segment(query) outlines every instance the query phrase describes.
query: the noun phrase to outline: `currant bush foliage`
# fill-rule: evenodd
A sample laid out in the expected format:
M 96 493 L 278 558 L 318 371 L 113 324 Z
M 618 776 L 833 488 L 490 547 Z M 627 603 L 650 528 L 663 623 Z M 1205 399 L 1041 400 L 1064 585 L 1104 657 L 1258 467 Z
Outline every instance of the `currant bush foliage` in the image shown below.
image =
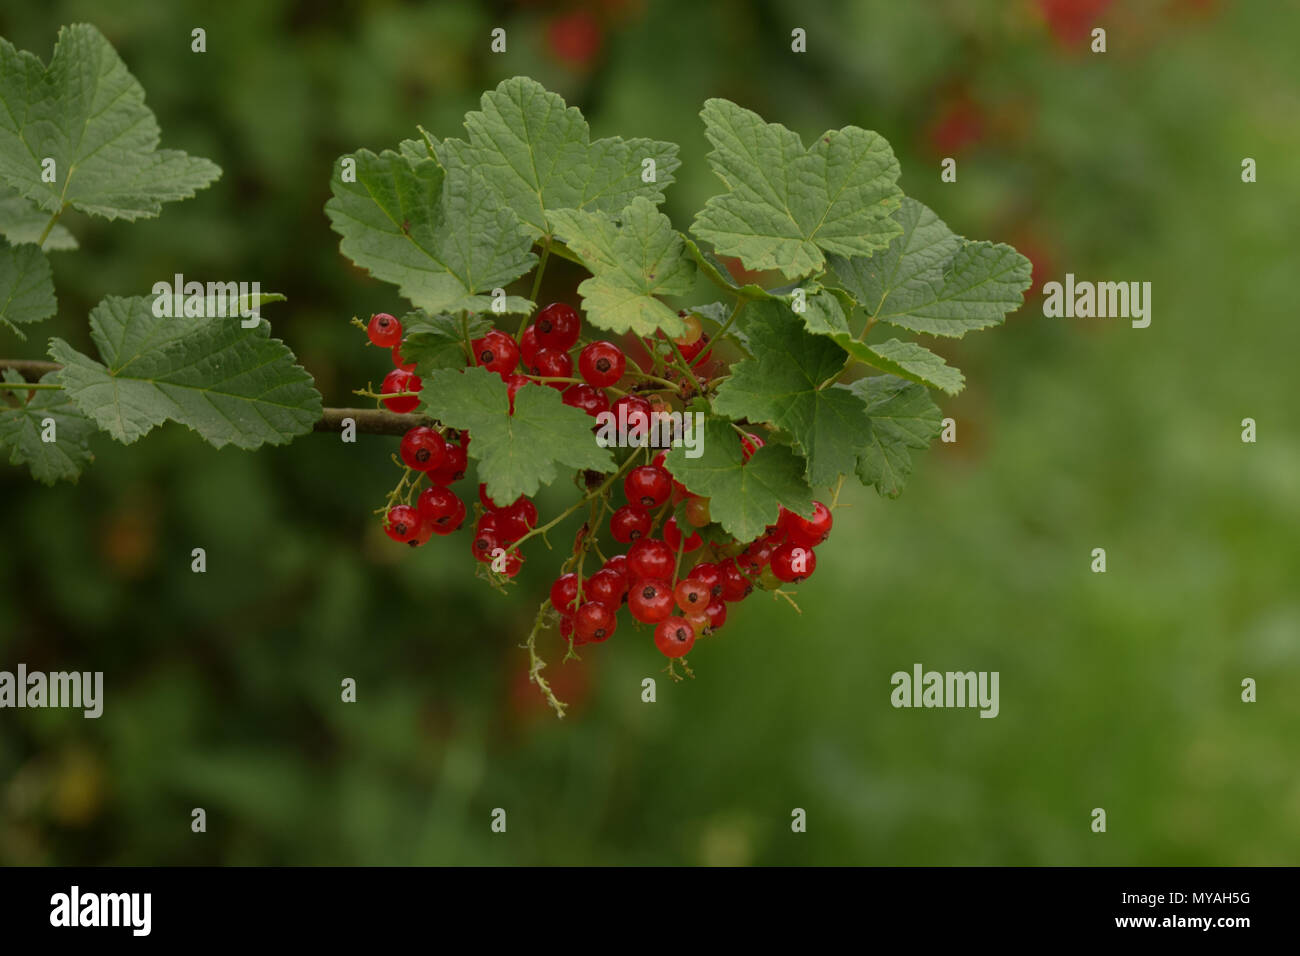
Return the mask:
M 41 390 L 0 390 L 0 441 L 13 464 L 27 464 L 39 481 L 75 480 L 93 457 L 87 440 L 99 430 L 130 444 L 167 419 L 185 424 L 218 448 L 228 444 L 247 449 L 286 442 L 310 430 L 322 411 L 319 394 L 286 345 L 270 337 L 265 319 L 248 329 L 214 301 L 199 297 L 179 316 L 155 316 L 152 296 L 107 297 L 90 312 L 90 332 L 102 362 L 79 352 L 62 339 L 51 339 L 47 354 L 63 368 L 44 375 Z M 105 38 L 92 25 L 80 24 L 61 29 L 49 65 L 0 37 L 0 327 L 24 340 L 23 327 L 54 316 L 57 308 L 47 253 L 77 248 L 76 239 L 57 219 L 69 208 L 100 218 L 131 220 L 159 216 L 164 203 L 192 197 L 220 177 L 220 169 L 209 160 L 159 147 L 160 130 L 141 87 Z M 11 387 L 22 380 L 12 369 L 3 378 Z M 282 300 L 270 294 L 246 306 Z
M 403 353 L 425 380 L 421 410 L 475 436 L 469 450 L 492 497 L 508 501 L 576 468 L 612 472 L 616 460 L 592 442 L 590 418 L 541 389 L 524 389 L 512 418 L 504 384 L 478 369 L 463 370 L 470 342 L 497 321 L 512 335 L 519 322 L 503 314 L 533 311 L 524 279 L 546 255 L 562 255 L 590 272 L 576 290 L 591 326 L 663 345 L 682 332 L 684 309 L 701 317 L 716 349 L 733 361 L 728 373 L 700 385 L 688 408 L 707 414 L 702 457 L 672 450 L 667 465 L 688 491 L 711 498 L 713 519 L 738 540 L 751 539 L 776 520 L 782 507 L 808 516 L 816 492 L 834 488 L 850 474 L 889 497 L 900 493 L 912 466 L 910 456 L 937 436 L 942 418 L 928 389 L 957 394 L 965 384 L 961 373 L 919 342 L 878 335 L 877 323 L 919 335 L 954 337 L 999 323 L 1020 304 L 1030 281 L 1030 262 L 1007 245 L 965 240 L 898 187 L 899 163 L 881 135 L 852 126 L 825 132 L 808 146 L 790 130 L 724 99 L 709 99 L 700 114 L 712 149 L 707 159 L 725 188 L 698 212 L 687 236 L 658 209 L 678 162 L 676 145 L 645 139 L 591 139 L 582 114 L 528 78 L 503 80 L 465 120 L 466 139 L 438 139 L 428 132 L 378 156 L 363 150 L 339 159 L 326 209 L 345 256 L 400 289 L 418 311 L 404 320 L 416 328 Z M 745 269 L 778 275 L 772 286 L 734 280 L 722 257 L 735 257 Z M 768 444 L 746 459 L 737 429 L 762 429 Z M 492 291 L 512 283 L 513 294 L 493 302 Z

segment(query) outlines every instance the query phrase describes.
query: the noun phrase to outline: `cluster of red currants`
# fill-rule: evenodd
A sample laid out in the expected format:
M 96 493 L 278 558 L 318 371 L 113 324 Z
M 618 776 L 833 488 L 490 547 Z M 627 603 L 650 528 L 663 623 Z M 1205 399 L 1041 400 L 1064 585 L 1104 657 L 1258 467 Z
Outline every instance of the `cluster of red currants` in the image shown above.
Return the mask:
M 767 590 L 806 579 L 816 568 L 815 547 L 829 535 L 833 517 L 820 501 L 809 520 L 782 509 L 779 520 L 754 542 L 705 542 L 700 530 L 712 525 L 709 499 L 692 494 L 670 474 L 662 451 L 650 464 L 632 468 L 622 481 L 627 503 L 614 510 L 608 523 L 611 537 L 628 548 L 585 579 L 579 571 L 562 574 L 550 587 L 551 604 L 560 617 L 560 633 L 575 645 L 604 642 L 616 631 L 618 610 L 625 604 L 635 621 L 655 625 L 655 644 L 669 659 L 685 656 L 698 635 L 710 634 L 725 623 L 728 604 L 745 599 L 757 586 Z M 496 329 L 472 341 L 470 362 L 498 374 L 508 386 L 511 414 L 519 389 L 549 385 L 562 391 L 562 401 L 593 416 L 609 410 L 619 420 L 647 428 L 661 408 L 629 390 L 611 402 L 607 392 L 626 375 L 628 360 L 622 349 L 608 341 L 595 341 L 580 348 L 575 378 L 572 352 L 578 344 L 582 321 L 574 308 L 557 302 L 542 309 L 518 339 Z M 449 486 L 465 477 L 470 434 L 419 426 L 406 431 L 399 446 L 402 463 L 430 480 L 413 503 L 392 504 L 384 513 L 384 529 L 392 539 L 413 545 L 459 530 L 468 515 L 465 503 Z M 474 557 L 505 577 L 515 577 L 524 560 L 516 545 L 538 525 L 538 509 L 527 496 L 499 507 L 479 484 L 479 500 L 484 510 L 476 520 L 471 545 Z M 394 369 L 383 379 L 383 404 L 392 412 L 407 413 L 418 407 L 422 382 L 401 354 L 403 328 L 396 317 L 381 312 L 372 317 L 366 330 L 373 345 L 391 349 Z M 687 331 L 673 341 L 684 359 L 695 367 L 711 358 L 697 316 L 683 315 Z M 764 444 L 759 436 L 746 433 L 741 444 L 746 459 Z M 664 515 L 679 504 L 688 533 L 684 534 L 675 515 Z M 575 555 L 586 554 L 585 525 L 575 545 Z M 397 491 L 413 491 L 404 480 Z
M 627 503 L 613 512 L 609 524 L 611 537 L 629 546 L 626 553 L 611 557 L 602 568 L 584 580 L 575 572 L 563 574 L 551 585 L 550 600 L 561 616 L 560 633 L 576 645 L 606 641 L 617 628 L 617 612 L 624 604 L 635 621 L 655 625 L 654 638 L 658 650 L 671 659 L 689 653 L 698 635 L 709 635 L 725 624 L 728 604 L 742 601 L 758 587 L 767 590 L 806 579 L 816 568 L 815 546 L 825 540 L 831 529 L 832 515 L 820 501 L 809 520 L 783 509 L 778 520 L 757 541 L 707 546 L 698 529 L 710 524 L 709 499 L 691 495 L 669 473 L 662 454 L 653 463 L 632 469 L 623 481 Z M 668 518 L 657 538 L 653 534 L 655 521 L 652 510 L 672 500 L 681 504 L 689 532 L 684 535 L 675 515 Z M 750 453 L 760 440 L 751 435 Z

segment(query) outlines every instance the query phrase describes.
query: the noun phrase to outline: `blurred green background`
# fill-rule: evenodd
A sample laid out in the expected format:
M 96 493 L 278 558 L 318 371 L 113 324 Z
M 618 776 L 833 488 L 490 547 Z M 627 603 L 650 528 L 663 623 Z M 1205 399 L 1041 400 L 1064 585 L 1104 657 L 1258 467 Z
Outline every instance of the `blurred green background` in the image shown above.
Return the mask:
M 565 665 L 554 633 L 540 647 L 572 716 L 557 722 L 526 679 L 521 640 L 559 556 L 535 551 L 510 599 L 477 582 L 463 535 L 413 552 L 388 543 L 371 515 L 392 479 L 393 438 L 315 436 L 260 454 L 212 450 L 180 426 L 163 427 L 128 449 L 97 438 L 97 460 L 78 485 L 44 489 L 19 468 L 0 467 L 0 668 L 105 670 L 104 717 L 54 710 L 0 711 L 0 862 L 8 864 L 636 863 L 775 864 L 1295 864 L 1300 854 L 1300 432 L 1295 425 L 1300 324 L 1293 317 L 1300 164 L 1300 13 L 1293 4 L 1068 0 L 868 2 L 335 3 L 282 0 L 152 3 L 54 0 L 3 8 L 0 34 L 48 60 L 59 24 L 90 20 L 110 38 L 145 88 L 168 145 L 214 158 L 225 172 L 215 187 L 139 225 L 65 217 L 83 249 L 53 256 L 60 315 L 4 355 L 40 358 L 46 333 L 87 346 L 86 313 L 105 294 L 137 294 L 170 275 L 254 279 L 290 297 L 267 314 L 336 406 L 388 365 L 347 323 L 351 315 L 403 308 L 396 294 L 346 263 L 322 213 L 333 158 L 356 147 L 385 148 L 423 126 L 451 136 L 482 90 L 513 74 L 530 74 L 586 111 L 596 135 L 645 135 L 681 143 L 683 164 L 666 206 L 679 228 L 717 190 L 697 112 L 707 96 L 727 96 L 805 135 L 854 122 L 885 134 L 902 160 L 902 185 L 965 235 L 1013 242 L 1035 260 L 1036 279 L 1151 280 L 1154 321 L 1143 331 L 1117 320 L 1044 319 L 1036 292 L 1005 327 L 936 347 L 967 373 L 968 390 L 944 404 L 960 439 L 918 455 L 915 478 L 897 502 L 854 486 L 795 612 L 754 597 L 692 659 L 698 679 L 672 685 L 648 636 L 625 624 L 612 641 Z M 889 675 L 912 666 L 1001 672 L 1001 714 L 891 709 Z M 572 297 L 574 275 L 553 269 L 544 298 Z M 1091 25 L 1108 28 L 1108 53 L 1087 52 Z M 939 182 L 939 158 L 958 158 L 958 183 Z M 563 481 L 539 499 L 545 516 L 566 497 Z M 492 27 L 508 29 L 508 53 L 488 52 Z M 358 680 L 358 704 L 339 703 L 341 678 Z M 658 703 L 640 702 L 644 676 L 659 677 Z M 190 549 L 207 548 L 208 573 L 190 573 Z M 1107 548 L 1109 572 L 1089 573 L 1092 548 Z M 207 809 L 208 833 L 190 833 L 190 808 Z M 790 53 L 792 27 L 808 30 L 808 54 Z M 208 53 L 190 53 L 190 29 L 206 28 Z M 1090 832 L 1091 808 L 1107 809 L 1108 833 Z M 1240 442 L 1245 416 L 1259 421 L 1258 444 Z M 1239 701 L 1245 676 L 1258 680 L 1258 704 Z M 790 833 L 792 808 L 808 811 L 808 833 Z M 1245 156 L 1258 160 L 1258 184 L 1240 182 Z M 508 833 L 489 832 L 495 807 L 508 810 Z

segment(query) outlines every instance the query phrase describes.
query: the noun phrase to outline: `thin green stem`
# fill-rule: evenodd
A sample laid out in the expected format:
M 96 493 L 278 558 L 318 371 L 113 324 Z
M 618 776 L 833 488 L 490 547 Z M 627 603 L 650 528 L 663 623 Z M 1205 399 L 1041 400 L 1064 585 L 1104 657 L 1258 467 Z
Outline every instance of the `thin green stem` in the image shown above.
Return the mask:
M 636 458 L 635 452 L 596 489 L 589 492 L 566 510 L 546 524 L 537 526 L 516 541 L 514 547 L 518 547 L 530 538 L 543 534 L 560 523 L 575 512 L 592 499 L 601 495 L 626 471 Z M 594 533 L 590 528 L 588 533 Z
M 715 343 L 723 339 L 745 305 L 749 300 L 743 297 L 738 297 L 736 305 L 727 319 L 719 329 L 712 341 Z M 703 349 L 700 353 L 695 356 L 690 363 L 692 367 L 700 361 L 709 350 Z
M 20 391 L 33 390 L 60 390 L 64 388 L 63 384 L 51 383 L 4 383 L 0 382 L 0 390 Z
M 551 237 L 547 235 L 542 238 L 542 250 L 538 265 L 535 270 L 533 283 L 529 297 L 532 302 L 536 303 L 541 289 L 542 279 L 549 259 L 551 246 Z M 517 343 L 522 341 L 522 336 L 528 324 L 529 317 L 526 313 L 522 318 L 516 334 Z
M 529 678 L 539 689 L 559 718 L 564 718 L 566 705 L 557 698 L 549 683 L 540 673 L 547 665 L 536 652 L 536 638 L 546 623 L 546 612 L 552 606 L 548 598 L 540 605 L 537 617 L 526 641 L 525 646 L 529 655 Z
M 53 214 L 45 226 L 36 243 L 38 247 L 43 248 L 44 243 L 63 212 L 67 208 L 65 203 Z

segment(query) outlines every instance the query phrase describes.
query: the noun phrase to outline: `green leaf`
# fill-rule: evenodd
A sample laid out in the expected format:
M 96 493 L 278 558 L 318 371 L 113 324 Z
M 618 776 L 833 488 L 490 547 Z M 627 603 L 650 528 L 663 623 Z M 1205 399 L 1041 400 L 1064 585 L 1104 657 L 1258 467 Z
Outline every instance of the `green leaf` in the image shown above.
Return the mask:
M 461 320 L 453 316 L 445 315 L 429 316 L 420 312 L 407 314 L 401 319 L 405 333 L 401 348 L 403 360 L 416 365 L 416 372 L 422 379 L 435 369 L 448 368 L 463 368 L 467 365 L 466 340 L 480 337 L 493 329 L 493 324 L 481 316 L 473 315 L 466 318 L 466 328 L 462 329 Z
M 48 69 L 35 57 L 0 38 L 0 177 L 48 215 L 69 206 L 91 215 L 131 220 L 157 216 L 164 202 L 188 198 L 218 179 L 221 170 L 212 162 L 177 151 L 157 149 L 160 135 L 156 119 L 144 102 L 144 91 L 103 35 L 88 23 L 61 28 Z M 54 182 L 43 181 L 46 159 L 53 159 Z
M 798 135 L 779 124 L 765 122 L 755 113 L 724 99 L 709 99 L 701 113 L 713 151 L 707 156 L 713 169 L 730 191 L 710 199 L 695 219 L 692 231 L 722 254 L 738 256 L 748 270 L 777 269 L 791 279 L 822 271 L 825 251 L 847 256 L 866 255 L 887 246 L 900 230 L 891 216 L 903 196 L 896 183 L 900 168 L 888 143 L 879 134 L 851 126 L 823 133 L 807 150 Z
M 34 244 L 11 245 L 4 239 L 0 239 L 0 324 L 8 327 L 21 337 L 25 338 L 15 326 L 40 321 L 54 315 L 57 309 L 50 265 L 39 247 Z
M 902 231 L 885 252 L 866 258 L 831 257 L 830 266 L 834 278 L 877 320 L 914 331 L 940 336 L 959 337 L 971 331 L 1002 323 L 1006 314 L 1019 308 L 1031 280 L 1031 262 L 1010 246 L 988 242 L 973 242 L 956 235 L 928 207 L 908 197 L 894 217 Z
M 669 336 L 682 333 L 684 326 L 676 311 L 656 298 L 660 295 L 684 295 L 694 289 L 695 267 L 685 251 L 683 239 L 649 199 L 638 196 L 615 218 L 605 213 L 558 210 L 551 212 L 557 234 L 593 274 L 578 286 L 589 323 L 614 332 L 633 332 L 644 337 L 662 329 Z
M 709 416 L 705 422 L 700 458 L 688 458 L 684 446 L 669 450 L 666 463 L 675 478 L 693 493 L 710 498 L 710 517 L 739 541 L 750 541 L 762 534 L 767 525 L 777 522 L 781 506 L 806 516 L 810 515 L 813 507 L 812 492 L 804 479 L 805 463 L 795 452 L 785 446 L 770 444 L 760 448 L 745 463 L 738 434 L 727 419 Z
M 737 362 L 715 396 L 714 410 L 729 417 L 770 424 L 789 433 L 807 460 L 807 482 L 814 487 L 832 486 L 841 475 L 853 473 L 858 452 L 870 435 L 871 425 L 863 400 L 847 386 L 826 383 L 842 371 L 849 357 L 831 339 L 807 333 L 797 316 L 783 302 L 763 301 L 749 304 L 739 319 L 746 333 L 748 348 L 754 358 Z
M 853 303 L 846 293 L 838 289 L 821 289 L 814 284 L 806 288 L 806 307 L 802 315 L 805 327 L 811 332 L 828 337 L 856 359 L 881 370 L 956 395 L 964 386 L 964 377 L 960 371 L 946 364 L 944 359 L 920 345 L 893 339 L 880 343 L 870 344 L 856 340 L 850 331 L 845 312 Z
M 513 502 L 521 495 L 531 495 L 557 477 L 557 465 L 608 472 L 614 467 L 611 451 L 596 444 L 592 419 L 580 410 L 563 404 L 558 390 L 542 386 L 527 386 L 517 391 L 511 415 L 506 383 L 498 376 L 478 366 L 460 370 L 435 370 L 424 381 L 421 396 L 425 411 L 444 424 L 470 432 L 472 440 L 467 453 L 479 462 L 478 476 L 487 486 L 487 495 L 497 501 Z
M 530 234 L 522 227 L 514 213 L 499 204 L 487 189 L 465 172 L 449 175 L 435 160 L 386 150 L 380 156 L 362 149 L 343 160 L 355 160 L 355 182 L 343 181 L 344 161 L 338 163 L 331 185 L 333 195 L 324 208 L 333 228 L 341 236 L 340 249 L 351 260 L 380 279 L 397 285 L 402 294 L 416 307 L 430 313 L 489 310 L 493 303 L 489 294 L 528 272 L 536 262 Z M 505 312 L 530 312 L 533 304 L 516 295 L 505 299 Z
M 34 478 L 50 486 L 60 480 L 76 482 L 83 468 L 93 460 L 87 440 L 98 429 L 72 402 L 65 391 L 51 389 L 34 391 L 31 401 L 15 408 L 0 403 L 0 445 L 9 449 L 10 464 L 28 464 Z M 22 376 L 10 369 L 3 372 L 3 380 L 10 383 L 23 382 Z M 54 441 L 46 442 L 42 437 L 52 420 Z M 49 372 L 41 379 L 42 383 L 54 384 L 58 373 Z M 22 400 L 27 393 L 14 392 Z
M 269 324 L 261 319 L 254 328 L 244 328 L 238 318 L 155 317 L 152 297 L 108 297 L 90 313 L 91 335 L 105 364 L 85 356 L 60 339 L 52 339 L 49 354 L 65 367 L 56 374 L 74 403 L 116 439 L 128 445 L 168 419 L 187 425 L 219 449 L 228 444 L 251 450 L 265 444 L 279 445 L 311 430 L 321 413 L 321 400 L 309 376 L 282 342 L 269 336 Z
M 864 484 L 874 485 L 882 496 L 898 497 L 912 469 L 911 450 L 925 448 L 942 428 L 941 412 L 931 399 L 925 387 L 888 375 L 860 379 L 851 386 L 866 402 L 872 425 L 872 439 L 859 455 L 857 473 Z
M 672 172 L 680 165 L 675 144 L 650 140 L 611 138 L 591 142 L 588 124 L 577 107 L 567 107 L 563 99 L 528 77 L 509 78 L 481 97 L 481 111 L 467 113 L 465 122 L 469 140 L 448 139 L 436 146 L 439 159 L 447 169 L 468 169 L 523 221 L 533 238 L 552 233 L 551 212 L 562 208 L 616 214 L 638 196 L 657 204 L 663 200 L 663 189 L 673 181 Z M 642 182 L 643 160 L 655 160 L 655 181 Z
M 51 214 L 43 211 L 32 201 L 25 198 L 11 187 L 0 185 L 0 235 L 15 245 L 26 243 L 36 243 L 50 220 Z M 50 231 L 42 247 L 45 252 L 71 250 L 78 248 L 78 242 L 64 226 L 56 224 Z

